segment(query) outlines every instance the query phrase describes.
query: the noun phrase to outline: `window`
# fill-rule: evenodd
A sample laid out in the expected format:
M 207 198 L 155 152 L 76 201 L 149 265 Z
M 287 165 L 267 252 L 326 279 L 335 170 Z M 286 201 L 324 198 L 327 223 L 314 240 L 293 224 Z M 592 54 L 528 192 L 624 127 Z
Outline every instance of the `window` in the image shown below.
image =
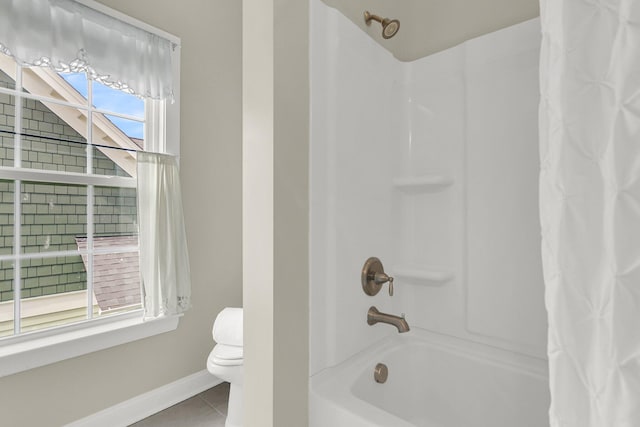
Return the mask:
M 0 86 L 5 89 L 0 97 L 2 108 L 0 115 L 0 199 L 2 203 L 2 241 L 0 247 L 0 336 L 14 335 L 141 308 L 137 234 L 136 173 L 135 151 L 148 148 L 153 143 L 145 141 L 145 126 L 156 126 L 154 119 L 146 120 L 145 105 L 147 101 L 88 79 L 86 73 L 59 73 L 47 68 L 23 68 L 7 55 L 0 56 Z
M 14 342 L 19 343 L 108 323 L 142 318 L 142 310 L 138 231 L 136 158 L 139 151 L 178 152 L 179 106 L 158 92 L 168 91 L 164 85 L 158 90 L 142 86 L 141 92 L 152 96 L 139 97 L 135 88 L 109 79 L 109 75 L 87 63 L 57 62 L 47 58 L 41 66 L 0 53 L 0 359 L 6 354 L 1 351 Z M 57 3 L 62 7 L 96 20 L 111 19 L 106 25 L 110 30 L 134 21 L 93 2 L 64 0 Z M 176 39 L 171 36 L 172 77 L 176 85 L 179 62 Z M 0 22 L 0 52 L 11 53 L 12 46 L 5 46 L 1 26 L 9 24 Z M 48 0 L 28 0 L 38 5 L 33 10 L 49 7 Z M 75 37 L 74 28 L 53 28 L 58 32 Z M 157 31 L 141 23 L 135 22 L 143 31 Z M 102 58 L 108 68 L 115 58 Z M 0 21 L 12 14 L 2 12 Z M 48 362 L 36 361 L 31 365 L 38 366 Z M 171 88 L 177 99 L 178 86 Z M 32 28 L 47 27 L 34 22 Z M 0 375 L 18 370 L 1 370 Z M 119 45 L 115 52 L 127 51 Z M 32 66 L 20 66 L 24 61 Z M 112 43 L 108 37 L 103 43 Z

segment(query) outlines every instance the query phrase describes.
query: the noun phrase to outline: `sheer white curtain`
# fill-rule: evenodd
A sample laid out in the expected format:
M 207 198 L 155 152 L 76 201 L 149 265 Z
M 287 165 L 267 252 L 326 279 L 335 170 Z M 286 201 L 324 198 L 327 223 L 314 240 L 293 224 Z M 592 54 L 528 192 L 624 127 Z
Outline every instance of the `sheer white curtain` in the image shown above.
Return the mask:
M 172 97 L 171 50 L 176 47 L 168 40 L 138 28 L 71 0 L 0 0 L 0 52 L 13 56 L 21 66 L 47 66 L 59 71 L 86 71 L 92 79 L 112 87 L 149 98 L 166 99 Z
M 548 349 L 552 402 L 550 412 L 551 427 L 625 427 L 640 426 L 640 1 L 541 0 L 542 28 L 540 129 L 541 149 L 540 206 L 543 239 L 542 245 L 549 327 Z
M 182 313 L 190 307 L 191 291 L 189 261 L 183 215 L 178 166 L 174 156 L 156 153 L 138 152 L 137 156 L 138 190 L 138 210 L 140 253 L 140 268 L 143 285 L 145 317 L 154 317 Z

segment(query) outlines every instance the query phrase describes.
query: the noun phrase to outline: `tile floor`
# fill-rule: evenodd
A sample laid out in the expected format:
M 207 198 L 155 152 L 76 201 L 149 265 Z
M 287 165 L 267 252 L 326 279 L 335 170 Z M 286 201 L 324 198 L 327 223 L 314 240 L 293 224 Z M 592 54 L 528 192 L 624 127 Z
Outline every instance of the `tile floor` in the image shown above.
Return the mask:
M 229 390 L 229 383 L 224 383 L 212 388 L 140 421 L 131 425 L 130 427 L 223 427 L 225 422 Z

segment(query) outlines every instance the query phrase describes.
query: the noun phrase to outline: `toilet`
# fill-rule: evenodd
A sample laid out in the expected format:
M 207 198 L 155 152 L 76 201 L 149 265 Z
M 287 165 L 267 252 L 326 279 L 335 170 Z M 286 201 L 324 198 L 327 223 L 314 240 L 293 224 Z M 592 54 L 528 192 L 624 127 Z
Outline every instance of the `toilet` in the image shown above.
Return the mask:
M 225 427 L 242 427 L 243 408 L 243 338 L 242 334 L 243 326 L 243 313 L 242 308 L 225 308 L 217 316 L 213 326 L 213 337 L 216 343 L 207 360 L 207 370 L 212 374 L 222 380 L 230 383 L 230 388 L 227 415 Z

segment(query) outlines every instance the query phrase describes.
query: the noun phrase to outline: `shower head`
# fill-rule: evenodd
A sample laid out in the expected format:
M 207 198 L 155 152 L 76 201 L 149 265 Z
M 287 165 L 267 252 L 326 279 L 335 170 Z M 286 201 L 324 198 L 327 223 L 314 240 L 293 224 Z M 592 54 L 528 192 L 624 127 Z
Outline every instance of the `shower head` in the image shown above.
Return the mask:
M 392 37 L 396 34 L 399 29 L 400 25 L 400 22 L 396 19 L 392 20 L 386 19 L 384 19 L 382 23 L 383 29 L 383 38 L 387 39 Z
M 398 31 L 400 27 L 400 22 L 396 19 L 382 18 L 376 15 L 372 14 L 368 11 L 364 11 L 364 18 L 367 25 L 370 25 L 372 19 L 381 23 L 382 27 L 382 38 L 388 39 L 394 36 Z

